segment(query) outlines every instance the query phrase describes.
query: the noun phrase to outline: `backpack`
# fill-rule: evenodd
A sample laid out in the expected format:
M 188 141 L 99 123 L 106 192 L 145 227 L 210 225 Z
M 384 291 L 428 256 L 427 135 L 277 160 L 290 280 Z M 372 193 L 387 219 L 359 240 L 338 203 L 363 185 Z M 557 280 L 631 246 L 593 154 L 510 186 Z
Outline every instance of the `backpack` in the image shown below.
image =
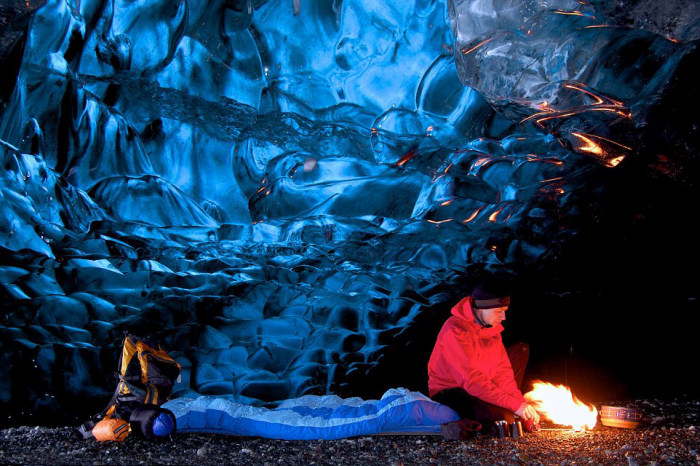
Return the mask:
M 100 440 L 122 440 L 127 437 L 123 433 L 123 424 L 147 438 L 159 437 L 163 431 L 167 435 L 175 429 L 175 417 L 171 412 L 160 407 L 172 392 L 175 382 L 180 380 L 181 365 L 158 345 L 151 341 L 134 335 L 127 335 L 124 339 L 117 372 L 118 384 L 111 400 L 103 411 L 81 425 L 79 429 L 84 438 L 94 437 Z M 112 425 L 119 428 L 119 435 L 115 432 L 113 438 L 103 433 L 110 430 Z M 125 421 L 115 423 L 114 418 Z M 104 424 L 96 429 L 99 423 Z M 171 424 L 170 432 L 166 432 Z M 165 423 L 167 427 L 161 427 Z

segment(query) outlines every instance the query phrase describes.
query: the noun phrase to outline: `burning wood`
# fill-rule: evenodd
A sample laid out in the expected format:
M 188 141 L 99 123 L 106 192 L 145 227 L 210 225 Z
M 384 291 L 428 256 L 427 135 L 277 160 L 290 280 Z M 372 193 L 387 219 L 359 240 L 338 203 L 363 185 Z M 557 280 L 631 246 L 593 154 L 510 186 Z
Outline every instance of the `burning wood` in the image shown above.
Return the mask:
M 569 388 L 562 385 L 555 385 L 550 383 L 537 381 L 533 385 L 533 389 L 524 395 L 527 401 L 532 404 L 535 408 L 544 418 L 549 420 L 556 424 L 570 426 L 575 430 L 592 429 L 596 425 L 598 413 L 597 409 L 591 405 L 587 405 L 576 398 L 572 393 Z

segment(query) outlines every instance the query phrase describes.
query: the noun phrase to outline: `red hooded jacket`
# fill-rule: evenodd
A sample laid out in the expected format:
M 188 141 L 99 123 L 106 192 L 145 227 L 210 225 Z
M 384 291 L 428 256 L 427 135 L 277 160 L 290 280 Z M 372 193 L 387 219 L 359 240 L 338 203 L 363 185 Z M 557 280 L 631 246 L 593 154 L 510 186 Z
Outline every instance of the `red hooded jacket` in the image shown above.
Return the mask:
M 465 298 L 452 309 L 452 315 L 443 326 L 439 334 L 428 364 L 429 386 L 429 395 L 433 396 L 442 390 L 461 387 L 470 394 L 487 402 L 515 412 L 525 400 L 515 381 L 513 371 L 501 338 L 503 326 L 499 324 L 492 327 L 483 328 L 475 321 L 469 298 Z

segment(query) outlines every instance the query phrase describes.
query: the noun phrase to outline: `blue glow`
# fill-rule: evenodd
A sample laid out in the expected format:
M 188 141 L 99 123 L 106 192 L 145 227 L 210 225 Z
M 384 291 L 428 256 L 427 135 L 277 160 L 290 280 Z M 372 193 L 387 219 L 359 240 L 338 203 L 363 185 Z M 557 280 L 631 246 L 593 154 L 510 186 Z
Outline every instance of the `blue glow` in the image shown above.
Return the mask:
M 515 275 L 550 264 L 581 223 L 596 217 L 595 205 L 607 188 L 591 189 L 591 182 L 632 157 L 655 96 L 666 87 L 689 46 L 640 29 L 603 27 L 603 14 L 574 1 L 505 1 L 496 13 L 485 0 L 393 1 L 358 0 L 221 2 L 156 0 L 121 2 L 49 0 L 33 17 L 15 89 L 0 114 L 0 281 L 5 309 L 0 328 L 0 364 L 11 369 L 0 380 L 0 404 L 16 417 L 45 415 L 104 400 L 110 390 L 102 375 L 114 372 L 114 352 L 124 331 L 159 339 L 183 366 L 183 390 L 230 396 L 238 402 L 257 404 L 312 393 L 382 393 L 389 385 L 408 386 L 423 375 L 386 369 L 396 349 L 421 344 L 421 329 L 430 314 L 448 306 L 479 273 Z

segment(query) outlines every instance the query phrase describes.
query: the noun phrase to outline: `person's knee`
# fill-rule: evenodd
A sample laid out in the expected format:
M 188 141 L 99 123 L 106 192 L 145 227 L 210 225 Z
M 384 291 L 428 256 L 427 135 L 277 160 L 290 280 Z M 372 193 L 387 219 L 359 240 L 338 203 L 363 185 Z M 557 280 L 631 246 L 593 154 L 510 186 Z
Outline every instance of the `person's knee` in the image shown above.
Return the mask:
M 530 349 L 528 343 L 524 342 L 518 342 L 513 345 L 512 346 L 515 350 L 526 355 L 530 355 L 529 354 Z
M 530 348 L 528 344 L 524 342 L 520 342 L 519 345 L 519 351 L 521 352 L 522 356 L 525 360 L 529 360 Z
M 528 344 L 524 342 L 518 342 L 508 346 L 507 353 L 511 361 L 517 360 L 526 362 L 529 358 L 530 349 Z

